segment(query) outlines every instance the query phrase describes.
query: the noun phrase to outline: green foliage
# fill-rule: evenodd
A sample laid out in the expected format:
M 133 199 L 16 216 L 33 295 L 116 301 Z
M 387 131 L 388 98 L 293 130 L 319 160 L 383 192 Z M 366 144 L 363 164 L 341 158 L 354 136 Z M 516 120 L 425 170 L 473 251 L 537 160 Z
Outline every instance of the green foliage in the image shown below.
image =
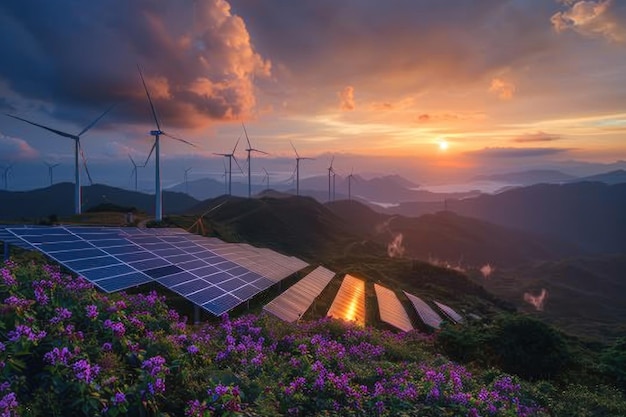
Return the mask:
M 613 378 L 618 385 L 625 389 L 626 389 L 626 337 L 624 337 L 619 339 L 602 353 L 601 359 L 603 370 Z

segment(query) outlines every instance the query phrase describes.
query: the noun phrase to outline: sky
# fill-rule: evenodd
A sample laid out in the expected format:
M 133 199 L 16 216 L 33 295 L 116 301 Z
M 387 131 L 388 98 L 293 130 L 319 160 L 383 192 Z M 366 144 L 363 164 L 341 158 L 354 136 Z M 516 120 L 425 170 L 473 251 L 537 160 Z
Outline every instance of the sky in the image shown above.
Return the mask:
M 339 1 L 243 0 L 113 0 L 75 1 L 4 0 L 0 5 L 0 172 L 9 167 L 9 189 L 42 187 L 49 183 L 47 163 L 55 163 L 54 181 L 73 181 L 73 141 L 3 115 L 7 113 L 76 135 L 112 105 L 116 106 L 80 139 L 94 182 L 130 187 L 132 166 L 128 155 L 143 164 L 154 142 L 148 132 L 155 127 L 137 67 L 141 68 L 163 131 L 194 143 L 195 147 L 162 136 L 161 157 L 165 186 L 182 181 L 186 168 L 190 179 L 222 175 L 224 158 L 213 154 L 231 152 L 238 138 L 242 138 L 235 155 L 245 170 L 243 122 L 253 146 L 270 154 L 253 154 L 252 171 L 259 183 L 265 168 L 278 178 L 289 177 L 295 166 L 293 143 L 300 155 L 316 159 L 302 162 L 301 176 L 325 175 L 331 157 L 340 176 L 351 172 L 401 174 L 418 183 L 456 181 L 487 172 L 511 172 L 534 168 L 555 168 L 574 175 L 597 172 L 626 156 L 626 2 L 621 0 L 454 0 Z M 141 172 L 141 181 L 148 187 L 155 168 L 152 158 Z

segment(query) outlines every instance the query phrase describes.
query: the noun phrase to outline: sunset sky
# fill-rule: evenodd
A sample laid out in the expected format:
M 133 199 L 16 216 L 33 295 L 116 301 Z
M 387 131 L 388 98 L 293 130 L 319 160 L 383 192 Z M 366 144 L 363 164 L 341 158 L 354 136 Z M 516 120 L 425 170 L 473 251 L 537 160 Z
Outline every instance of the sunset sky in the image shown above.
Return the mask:
M 76 134 L 112 104 L 118 103 L 81 141 L 96 181 L 128 186 L 131 167 L 127 154 L 143 161 L 152 147 L 150 111 L 136 67 L 141 65 L 164 130 L 198 144 L 197 149 L 163 138 L 163 157 L 165 184 L 182 180 L 184 167 L 193 167 L 193 179 L 223 171 L 222 159 L 212 154 L 231 151 L 245 124 L 254 147 L 272 154 L 253 161 L 253 170 L 261 173 L 261 167 L 288 174 L 294 167 L 291 139 L 301 155 L 317 158 L 303 167 L 303 175 L 324 175 L 331 154 L 335 154 L 338 172 L 400 173 L 418 182 L 451 179 L 493 171 L 517 171 L 535 167 L 572 168 L 583 166 L 580 162 L 609 163 L 626 158 L 626 1 L 616 0 L 457 0 L 452 2 L 432 0 L 378 1 L 205 0 L 69 1 L 4 0 L 0 5 L 0 111 Z M 59 162 L 59 180 L 71 181 L 73 142 L 2 115 L 0 119 L 0 167 L 13 164 L 15 188 L 46 185 L 47 171 L 42 161 Z M 244 160 L 243 145 L 236 156 Z

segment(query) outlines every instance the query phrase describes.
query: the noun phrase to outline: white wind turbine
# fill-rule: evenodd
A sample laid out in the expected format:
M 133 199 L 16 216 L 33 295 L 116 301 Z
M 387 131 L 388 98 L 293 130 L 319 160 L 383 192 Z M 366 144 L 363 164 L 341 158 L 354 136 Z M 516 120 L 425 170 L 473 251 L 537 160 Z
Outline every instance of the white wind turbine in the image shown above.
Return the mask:
M 159 140 L 161 135 L 168 137 L 191 146 L 196 147 L 196 145 L 190 142 L 173 136 L 161 130 L 160 124 L 148 89 L 143 76 L 141 69 L 138 64 L 138 69 L 149 103 L 156 127 L 156 130 L 151 130 L 150 135 L 154 136 L 155 140 L 144 166 L 146 165 L 153 152 L 155 152 L 155 221 L 162 221 L 162 194 L 160 174 L 160 145 Z
M 9 175 L 11 172 L 14 164 L 12 163 L 5 167 L 2 167 L 3 173 L 2 171 L 2 175 L 4 183 L 4 189 L 7 190 L 8 190 L 8 179 Z
M 64 137 L 74 140 L 75 144 L 74 156 L 75 164 L 75 214 L 81 214 L 82 210 L 81 195 L 81 186 L 79 164 L 79 152 L 83 160 L 83 164 L 91 184 L 91 177 L 87 168 L 86 161 L 80 142 L 80 137 L 93 127 L 96 123 L 108 113 L 116 105 L 112 105 L 93 121 L 77 134 L 72 134 L 61 131 L 15 116 L 8 114 L 5 115 L 13 118 L 41 128 L 58 135 Z
M 242 122 L 242 124 L 248 145 L 248 147 L 246 150 L 247 154 L 248 174 L 248 198 L 251 198 L 251 153 L 254 152 L 262 153 L 263 154 L 268 155 L 268 153 L 257 149 L 252 148 L 251 144 L 248 137 L 246 129 L 244 124 Z
M 145 167 L 145 163 L 144 165 L 138 165 L 134 160 L 130 154 L 128 154 L 130 160 L 133 166 L 133 168 L 131 172 L 131 176 L 134 176 L 135 190 L 136 192 L 138 189 L 138 168 L 141 167 Z
M 269 187 L 270 175 L 266 169 L 264 168 L 262 168 L 265 173 L 265 175 L 263 179 L 263 181 L 266 181 L 266 190 L 269 190 Z
M 348 180 L 348 189 L 349 201 L 351 201 L 351 181 L 352 181 L 354 177 L 353 172 L 353 168 L 350 174 L 347 178 Z
M 48 170 L 50 185 L 51 187 L 53 184 L 53 169 L 58 166 L 60 165 L 60 163 L 56 163 L 52 164 L 53 163 L 44 162 L 45 164 L 48 168 Z
M 235 156 L 235 152 L 241 137 L 240 135 L 231 153 L 215 153 L 213 154 L 226 157 L 229 159 L 228 170 L 228 195 L 232 195 L 232 162 L 233 158 L 243 175 L 243 171 L 237 160 Z
M 193 169 L 190 167 L 184 170 L 184 179 L 186 191 L 186 195 L 187 193 L 189 196 L 188 182 L 188 173 Z
M 331 173 L 333 177 L 333 184 L 334 182 L 334 177 L 335 173 L 333 168 L 334 156 L 331 159 L 330 166 L 326 169 L 328 169 L 328 200 L 330 203 L 331 199 Z M 334 191 L 334 186 L 333 188 L 333 193 Z
M 290 142 L 290 143 L 296 155 L 296 195 L 299 196 L 299 170 L 300 160 L 314 160 L 314 158 L 302 157 L 300 157 L 295 147 L 291 141 Z

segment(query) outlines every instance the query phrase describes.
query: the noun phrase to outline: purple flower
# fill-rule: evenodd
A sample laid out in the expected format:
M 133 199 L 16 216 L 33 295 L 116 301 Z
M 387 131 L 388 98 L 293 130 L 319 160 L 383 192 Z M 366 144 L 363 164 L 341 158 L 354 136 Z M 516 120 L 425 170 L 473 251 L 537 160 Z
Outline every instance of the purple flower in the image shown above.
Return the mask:
M 98 314 L 98 311 L 97 306 L 92 304 L 93 305 L 90 305 L 86 306 L 86 315 L 88 318 L 93 320 L 93 319 L 97 318 Z
M 52 351 L 48 352 L 44 355 L 44 359 L 52 365 L 60 365 L 58 364 L 68 365 L 68 361 L 73 357 L 73 353 L 66 347 L 61 348 L 55 347 Z
M 114 405 L 115 404 L 120 404 L 126 402 L 126 397 L 124 393 L 120 392 L 116 392 L 116 393 L 112 401 Z
M 42 339 L 47 335 L 45 331 L 36 332 L 30 327 L 26 325 L 17 325 L 15 330 L 8 332 L 9 340 L 15 342 L 19 340 L 23 337 L 26 337 L 28 341 L 36 342 Z
M 102 351 L 107 352 L 111 351 L 112 349 L 112 344 L 108 342 L 106 342 L 101 346 Z
M 72 314 L 68 309 L 64 308 L 57 307 L 55 310 L 56 314 L 50 321 L 51 324 L 56 324 L 68 319 L 71 318 Z
M 123 323 L 119 322 L 114 322 L 109 319 L 107 319 L 103 324 L 104 328 L 108 328 L 111 329 L 116 337 L 122 337 L 125 333 L 125 327 Z
M 91 365 L 86 359 L 82 359 L 73 364 L 73 368 L 76 378 L 80 381 L 82 381 L 88 384 L 92 382 L 99 373 L 101 368 L 97 365 Z
M 16 279 L 12 275 L 10 270 L 6 268 L 2 268 L 1 270 L 0 268 L 0 276 L 5 285 L 11 287 L 11 286 L 15 286 L 17 283 Z
M 199 351 L 198 347 L 194 345 L 189 345 L 187 349 L 188 353 L 194 355 L 198 353 Z

